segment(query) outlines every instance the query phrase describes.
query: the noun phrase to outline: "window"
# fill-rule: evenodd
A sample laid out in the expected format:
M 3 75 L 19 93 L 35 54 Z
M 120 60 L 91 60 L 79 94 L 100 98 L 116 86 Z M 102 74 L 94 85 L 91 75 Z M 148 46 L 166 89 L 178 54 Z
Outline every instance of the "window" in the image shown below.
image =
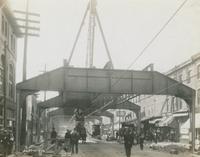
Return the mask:
M 8 111 L 7 109 L 7 117 L 10 118 L 14 118 L 14 111 L 9 109 Z
M 4 71 L 3 73 L 3 68 L 0 68 L 0 93 L 3 93 L 3 82 L 4 78 L 3 80 Z
M 183 82 L 182 75 L 181 73 L 179 76 L 179 82 L 183 83 L 181 82 Z
M 9 68 L 9 96 L 12 98 L 14 98 L 14 70 L 12 65 L 10 63 Z
M 179 98 L 176 97 L 175 100 L 175 111 L 178 111 L 180 109 L 179 106 Z
M 4 33 L 4 23 L 5 19 L 4 21 L 4 16 L 2 16 L 1 27 L 1 31 L 3 35 Z
M 0 116 L 3 116 L 3 106 L 0 106 Z
M 11 35 L 11 51 L 12 49 L 15 53 L 15 37 L 13 33 Z
M 4 34 L 7 38 L 8 36 L 8 25 L 6 21 L 5 22 L 5 32 L 4 33 L 6 34 Z
M 200 89 L 198 89 L 197 94 L 197 101 L 199 107 L 200 105 Z
M 182 109 L 182 101 L 183 100 L 179 99 L 179 109 Z
M 171 100 L 171 102 L 172 114 L 175 110 L 175 97 L 172 97 Z
M 197 78 L 200 79 L 200 65 L 198 65 L 197 68 Z
M 5 59 L 4 55 L 1 56 L 1 60 L 0 73 L 0 93 L 3 93 L 3 89 L 4 75 L 4 69 L 3 71 L 4 63 L 4 57 Z
M 0 119 L 0 126 L 3 125 L 3 119 Z
M 187 73 L 187 83 L 190 83 L 191 81 L 191 70 L 188 70 Z
M 9 38 L 9 30 L 7 21 L 6 21 L 4 16 L 2 16 L 1 27 L 1 31 L 4 36 L 8 38 Z

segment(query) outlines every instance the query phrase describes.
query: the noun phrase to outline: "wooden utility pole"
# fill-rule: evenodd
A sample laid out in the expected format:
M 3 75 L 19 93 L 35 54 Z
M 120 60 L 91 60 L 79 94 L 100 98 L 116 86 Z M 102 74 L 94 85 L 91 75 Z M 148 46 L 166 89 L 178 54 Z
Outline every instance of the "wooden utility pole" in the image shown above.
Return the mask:
M 24 24 L 23 25 L 19 25 L 17 26 L 23 30 L 24 31 L 20 34 L 24 36 L 24 48 L 23 65 L 23 80 L 24 82 L 27 78 L 27 57 L 28 41 L 28 37 L 31 36 L 39 37 L 39 36 L 38 32 L 35 32 L 40 30 L 40 28 L 30 26 L 30 24 L 38 24 L 41 22 L 37 20 L 32 20 L 32 16 L 36 17 L 40 17 L 40 14 L 34 13 L 30 13 L 29 10 L 29 0 L 26 0 L 26 7 L 25 11 L 22 11 L 16 10 L 13 12 L 20 15 L 19 18 L 15 18 L 15 20 L 20 22 Z M 25 101 L 19 103 L 23 103 L 17 106 L 18 108 L 22 108 L 22 112 L 21 114 L 21 109 L 17 109 L 18 113 L 19 111 L 18 115 L 21 115 L 22 113 L 22 122 L 17 122 L 17 124 L 21 124 L 20 126 L 16 126 L 16 129 L 20 130 L 19 135 L 21 139 L 20 140 L 21 145 L 24 145 L 26 140 L 26 129 L 27 121 L 26 123 L 27 115 L 26 116 L 27 112 L 26 99 L 25 97 Z M 29 30 L 34 31 L 34 32 L 35 33 L 30 33 Z M 21 120 L 19 119 L 17 118 L 17 120 Z M 20 128 L 21 126 L 21 130 Z
M 26 0 L 26 5 L 25 20 L 25 29 L 24 44 L 24 54 L 23 58 L 24 56 L 23 61 L 23 81 L 25 81 L 27 76 L 27 51 L 28 37 L 28 27 L 29 13 L 28 15 L 29 9 L 29 0 Z

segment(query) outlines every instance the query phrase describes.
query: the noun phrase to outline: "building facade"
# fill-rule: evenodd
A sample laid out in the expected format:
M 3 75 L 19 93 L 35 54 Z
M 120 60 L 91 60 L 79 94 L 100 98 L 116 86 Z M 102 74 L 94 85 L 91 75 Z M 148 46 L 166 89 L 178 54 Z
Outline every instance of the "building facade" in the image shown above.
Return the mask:
M 145 95 L 140 95 L 131 100 L 133 102 L 141 106 L 141 116 L 143 121 L 145 120 L 156 119 L 156 117 L 160 117 L 157 120 L 158 124 L 164 127 L 164 126 L 168 126 L 169 127 L 174 128 L 177 134 L 177 140 L 175 141 L 180 141 L 185 138 L 189 140 L 190 133 L 189 130 L 190 126 L 189 119 L 189 108 L 185 102 L 185 101 L 179 98 L 172 96 Z M 200 123 L 198 126 L 198 122 L 199 120 L 197 118 L 200 114 L 200 53 L 194 55 L 188 60 L 176 66 L 164 74 L 167 75 L 167 76 L 196 90 L 196 99 L 195 104 L 196 116 L 196 139 L 200 139 Z M 185 123 L 187 123 L 187 127 L 186 125 Z
M 20 31 L 18 27 L 12 12 L 8 4 L 4 5 L 3 1 L 1 0 L 0 0 L 1 4 L 0 15 L 0 127 L 11 127 L 15 126 L 16 99 L 16 91 L 15 86 L 16 82 L 15 78 L 16 72 L 16 63 L 17 53 L 16 41 L 20 34 Z

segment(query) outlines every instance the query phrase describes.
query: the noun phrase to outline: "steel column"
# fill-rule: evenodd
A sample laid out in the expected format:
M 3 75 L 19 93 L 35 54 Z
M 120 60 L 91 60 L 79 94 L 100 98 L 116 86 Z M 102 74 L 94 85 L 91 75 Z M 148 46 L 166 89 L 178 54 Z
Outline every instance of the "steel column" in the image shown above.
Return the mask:
M 191 123 L 190 128 L 192 129 L 190 129 L 192 133 L 192 151 L 194 154 L 195 148 L 195 93 L 194 93 L 192 98 L 191 111 Z

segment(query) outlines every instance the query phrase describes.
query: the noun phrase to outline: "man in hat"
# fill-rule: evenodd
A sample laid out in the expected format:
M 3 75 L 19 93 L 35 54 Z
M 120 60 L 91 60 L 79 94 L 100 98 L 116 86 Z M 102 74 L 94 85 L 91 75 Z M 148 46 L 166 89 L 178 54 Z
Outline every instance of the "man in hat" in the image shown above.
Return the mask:
M 126 156 L 129 157 L 131 156 L 131 150 L 133 143 L 133 138 L 134 140 L 133 135 L 133 130 L 129 127 L 124 127 L 124 134 L 123 132 L 124 136 L 124 145 L 126 153 Z
M 52 128 L 51 137 L 51 144 L 54 144 L 56 141 L 57 136 L 57 132 L 56 132 L 54 127 Z
M 70 130 L 67 129 L 67 132 L 65 134 L 65 146 L 64 150 L 69 153 L 71 152 L 71 134 Z

